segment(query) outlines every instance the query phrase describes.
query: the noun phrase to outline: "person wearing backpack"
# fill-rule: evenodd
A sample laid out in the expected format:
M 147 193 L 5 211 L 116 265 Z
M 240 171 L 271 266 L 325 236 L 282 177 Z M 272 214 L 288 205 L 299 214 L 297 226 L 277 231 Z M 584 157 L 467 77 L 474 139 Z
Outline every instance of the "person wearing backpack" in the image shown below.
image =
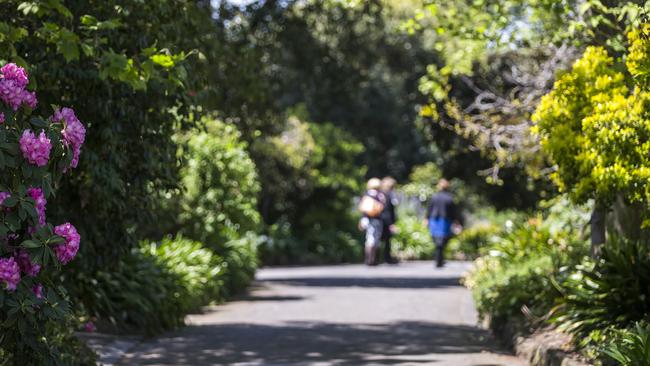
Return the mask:
M 391 239 L 393 235 L 397 230 L 395 225 L 397 220 L 396 210 L 396 206 L 398 203 L 394 193 L 394 189 L 396 182 L 394 178 L 387 176 L 381 180 L 382 190 L 386 198 L 385 208 L 380 216 L 383 222 L 382 235 L 382 239 L 384 242 L 384 248 L 383 255 L 385 263 L 392 264 L 396 264 L 399 262 L 391 255 Z
M 452 195 L 449 191 L 449 182 L 445 179 L 441 179 L 437 185 L 439 192 L 432 197 L 428 207 L 425 222 L 429 229 L 431 235 L 436 247 L 436 267 L 443 267 L 444 263 L 444 250 L 448 242 L 452 235 L 452 226 L 454 225 L 460 230 L 462 219 L 461 215 Z
M 376 256 L 377 249 L 381 242 L 383 227 L 383 222 L 381 215 L 385 208 L 386 204 L 386 197 L 381 190 L 381 180 L 377 178 L 371 178 L 367 183 L 367 190 L 361 198 L 358 209 L 363 215 L 359 225 L 362 230 L 365 230 L 365 264 L 371 266 L 377 265 Z

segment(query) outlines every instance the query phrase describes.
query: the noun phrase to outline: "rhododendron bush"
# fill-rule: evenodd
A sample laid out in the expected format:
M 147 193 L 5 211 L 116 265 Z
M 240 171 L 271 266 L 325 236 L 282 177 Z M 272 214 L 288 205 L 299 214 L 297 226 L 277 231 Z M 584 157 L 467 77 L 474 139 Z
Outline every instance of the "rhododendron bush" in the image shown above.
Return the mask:
M 52 325 L 67 320 L 69 311 L 65 290 L 57 281 L 56 272 L 75 258 L 80 244 L 80 236 L 74 226 L 68 222 L 52 224 L 47 219 L 47 203 L 61 180 L 73 173 L 78 163 L 86 132 L 83 123 L 77 118 L 73 109 L 55 107 L 47 117 L 37 116 L 34 112 L 38 106 L 37 94 L 29 89 L 29 78 L 24 69 L 9 62 L 0 68 L 0 169 L 1 173 L 0 192 L 0 348 L 16 360 L 22 361 L 39 359 L 38 364 L 47 363 L 48 358 L 58 359 L 56 348 L 45 336 Z

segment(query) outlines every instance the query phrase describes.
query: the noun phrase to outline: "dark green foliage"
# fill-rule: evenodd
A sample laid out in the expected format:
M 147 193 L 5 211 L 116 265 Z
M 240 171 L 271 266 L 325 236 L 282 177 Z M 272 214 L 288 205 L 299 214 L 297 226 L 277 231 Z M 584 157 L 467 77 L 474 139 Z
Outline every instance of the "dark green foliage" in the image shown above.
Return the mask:
M 227 242 L 222 246 L 216 249 L 216 253 L 224 259 L 225 274 L 223 274 L 224 292 L 228 297 L 239 293 L 245 290 L 255 277 L 255 273 L 258 266 L 258 254 L 257 249 L 263 239 L 255 234 L 249 232 L 241 237 Z
M 225 296 L 224 280 L 226 271 L 226 266 L 224 259 L 203 246 L 200 242 L 195 242 L 179 236 L 175 238 L 165 238 L 159 243 L 142 243 L 142 252 L 155 259 L 159 266 L 166 268 L 173 274 L 177 276 L 185 292 L 179 296 L 179 300 L 184 302 L 183 309 L 187 312 L 197 310 L 202 306 L 211 302 L 223 300 Z M 235 272 L 240 271 L 236 267 Z M 248 269 L 242 271 L 248 273 Z
M 68 283 L 68 287 L 72 297 L 77 299 L 85 313 L 97 318 L 100 329 L 111 330 L 120 330 L 128 332 L 140 332 L 151 334 L 182 325 L 184 316 L 187 310 L 180 297 L 187 294 L 181 285 L 181 276 L 160 265 L 154 258 L 135 247 L 116 264 L 105 270 L 99 270 L 93 273 L 75 273 Z
M 83 239 L 81 248 L 83 259 L 75 266 L 102 266 L 117 259 L 120 254 L 137 244 L 135 233 L 140 224 L 154 220 L 156 211 L 152 210 L 156 192 L 178 187 L 178 162 L 172 136 L 179 125 L 177 116 L 187 114 L 191 99 L 183 88 L 195 85 L 194 74 L 188 71 L 194 61 L 186 59 L 195 39 L 192 35 L 196 25 L 203 21 L 210 22 L 209 13 L 198 3 L 187 1 L 130 2 L 104 1 L 67 2 L 53 1 L 36 1 L 28 3 L 11 0 L 0 3 L 0 11 L 4 16 L 0 26 L 22 35 L 11 40 L 0 36 L 0 59 L 13 60 L 24 64 L 37 82 L 40 106 L 56 103 L 74 107 L 80 119 L 87 123 L 88 131 L 79 167 L 74 180 L 63 185 L 57 198 L 48 209 L 48 214 L 70 219 L 79 229 Z
M 117 264 L 109 270 L 82 275 L 69 279 L 71 295 L 80 301 L 84 311 L 92 317 L 97 317 L 99 329 L 152 334 L 183 325 L 185 315 L 211 302 L 220 302 L 230 295 L 245 288 L 251 281 L 257 268 L 256 249 L 258 239 L 253 234 L 237 240 L 226 243 L 218 254 L 206 248 L 200 243 L 178 237 L 174 239 L 166 238 L 159 243 L 147 242 L 141 243 L 141 248 L 134 249 Z
M 364 148 L 350 134 L 330 124 L 319 125 L 301 121 L 296 117 L 290 117 L 284 132 L 277 137 L 257 141 L 253 146 L 253 153 L 257 158 L 263 188 L 260 209 L 265 221 L 272 225 L 266 243 L 261 251 L 264 263 L 273 264 L 354 261 L 360 259 L 360 246 L 357 242 L 356 220 L 351 209 L 353 197 L 360 193 L 364 170 L 354 163 Z
M 263 263 L 270 265 L 283 265 L 299 263 L 303 264 L 348 263 L 359 262 L 362 258 L 362 242 L 361 234 L 348 225 L 346 229 L 340 228 L 329 228 L 321 229 L 317 227 L 299 236 L 295 235 L 288 222 L 279 222 L 271 227 L 267 239 L 260 248 L 260 256 Z
M 553 321 L 563 324 L 567 330 L 580 336 L 583 346 L 597 340 L 597 338 L 585 337 L 593 332 L 608 328 L 627 328 L 637 321 L 646 319 L 650 313 L 650 243 L 643 241 L 634 241 L 616 237 L 610 239 L 603 248 L 602 257 L 595 262 L 587 262 L 578 267 L 576 272 L 562 285 L 564 294 L 559 300 L 560 305 Z
M 180 197 L 173 197 L 171 201 L 164 204 L 172 206 L 176 221 L 175 226 L 165 232 L 172 231 L 177 228 L 180 233 L 214 248 L 249 231 L 257 231 L 260 227 L 260 218 L 257 209 L 257 198 L 260 188 L 255 165 L 249 156 L 246 144 L 240 140 L 240 134 L 234 127 L 212 119 L 206 119 L 202 121 L 204 131 L 193 131 L 178 137 L 185 142 L 185 148 L 179 150 L 179 156 L 183 156 L 186 162 L 181 171 L 183 191 Z
M 633 328 L 626 330 L 621 330 L 617 331 L 613 342 L 603 350 L 605 354 L 622 366 L 650 366 L 650 327 L 646 322 L 635 323 Z
M 42 341 L 47 343 L 49 349 L 37 351 L 26 351 L 26 353 L 16 353 L 16 347 L 0 348 L 0 365 L 5 366 L 52 366 L 56 365 L 77 366 L 95 366 L 97 362 L 95 353 L 75 335 L 73 331 L 78 327 L 78 323 L 76 319 L 69 318 L 61 323 L 49 322 L 40 335 L 43 337 Z

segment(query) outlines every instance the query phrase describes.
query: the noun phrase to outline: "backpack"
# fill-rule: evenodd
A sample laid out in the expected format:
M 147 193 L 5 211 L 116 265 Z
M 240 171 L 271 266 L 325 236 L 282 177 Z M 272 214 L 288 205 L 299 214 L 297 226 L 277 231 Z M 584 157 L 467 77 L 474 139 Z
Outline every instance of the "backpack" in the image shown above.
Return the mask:
M 369 217 L 374 218 L 378 217 L 384 209 L 385 205 L 378 200 L 367 195 L 364 195 L 359 203 L 358 208 L 360 212 Z

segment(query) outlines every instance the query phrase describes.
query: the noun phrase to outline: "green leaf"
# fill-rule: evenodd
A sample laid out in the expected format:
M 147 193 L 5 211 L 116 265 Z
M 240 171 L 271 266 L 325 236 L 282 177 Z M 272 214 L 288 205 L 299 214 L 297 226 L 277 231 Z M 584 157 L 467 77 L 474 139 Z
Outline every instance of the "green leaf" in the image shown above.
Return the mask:
M 10 229 L 10 230 L 15 231 L 19 229 L 20 227 L 20 221 L 18 215 L 14 210 L 5 216 L 5 222 Z
M 164 54 L 157 54 L 150 57 L 150 59 L 155 63 L 165 68 L 171 68 L 175 65 L 173 60 L 171 56 Z
M 59 236 L 55 236 L 51 238 L 47 241 L 51 244 L 54 245 L 62 244 L 66 242 L 65 238 Z
M 38 220 L 38 214 L 33 204 L 31 204 L 25 201 L 22 201 L 20 205 L 22 209 L 26 211 L 30 216 L 36 220 Z
M 38 128 L 43 129 L 48 127 L 48 123 L 46 121 L 39 117 L 34 117 L 30 119 L 30 124 L 35 127 Z
M 19 245 L 24 248 L 31 249 L 42 247 L 42 243 L 38 242 L 34 240 L 25 240 Z
M 32 166 L 27 163 L 26 163 L 21 166 L 22 172 L 25 178 L 28 178 L 32 176 L 33 171 Z
M 67 62 L 78 60 L 80 55 L 79 50 L 79 37 L 75 34 L 69 30 L 65 28 L 61 28 L 58 32 L 58 38 L 56 42 L 57 46 L 57 51 L 64 56 Z
M 3 203 L 3 206 L 10 208 L 16 206 L 16 205 L 18 202 L 18 201 L 15 196 L 11 196 L 7 198 L 6 198 Z

